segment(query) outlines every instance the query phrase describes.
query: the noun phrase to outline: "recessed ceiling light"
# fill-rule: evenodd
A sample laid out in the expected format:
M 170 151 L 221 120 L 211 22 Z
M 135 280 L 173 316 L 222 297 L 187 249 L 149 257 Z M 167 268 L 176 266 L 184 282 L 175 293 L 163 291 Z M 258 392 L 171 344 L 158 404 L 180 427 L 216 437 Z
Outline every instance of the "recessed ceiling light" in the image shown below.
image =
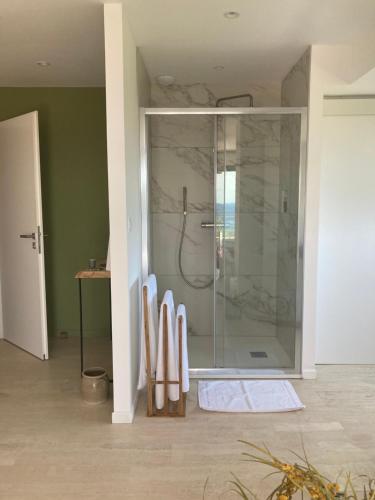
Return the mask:
M 236 11 L 229 11 L 224 13 L 224 17 L 228 19 L 235 19 L 239 17 L 240 15 L 240 13 Z
M 212 68 L 217 71 L 221 71 L 224 70 L 224 66 L 220 65 L 217 65 Z
M 51 63 L 47 61 L 43 60 L 41 60 L 36 62 L 36 65 L 43 67 L 47 67 L 51 65 Z

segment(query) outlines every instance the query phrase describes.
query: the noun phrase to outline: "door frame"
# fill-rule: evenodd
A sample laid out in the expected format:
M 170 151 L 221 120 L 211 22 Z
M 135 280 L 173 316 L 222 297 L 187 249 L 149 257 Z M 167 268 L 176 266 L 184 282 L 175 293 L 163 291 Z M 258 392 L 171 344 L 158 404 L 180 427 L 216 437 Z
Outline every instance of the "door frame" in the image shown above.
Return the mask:
M 226 115 L 301 115 L 300 140 L 299 184 L 298 205 L 297 262 L 296 315 L 296 331 L 295 368 L 291 370 L 259 369 L 212 368 L 206 369 L 189 369 L 190 378 L 255 378 L 302 378 L 304 371 L 303 363 L 304 357 L 304 330 L 303 325 L 304 251 L 305 229 L 306 183 L 307 148 L 307 121 L 308 117 L 307 108 L 303 107 L 216 107 L 212 108 L 207 107 L 205 108 L 140 108 L 140 174 L 141 200 L 142 280 L 146 279 L 149 273 L 150 251 L 149 183 L 149 124 L 148 116 L 177 115 L 209 115 L 213 116 Z

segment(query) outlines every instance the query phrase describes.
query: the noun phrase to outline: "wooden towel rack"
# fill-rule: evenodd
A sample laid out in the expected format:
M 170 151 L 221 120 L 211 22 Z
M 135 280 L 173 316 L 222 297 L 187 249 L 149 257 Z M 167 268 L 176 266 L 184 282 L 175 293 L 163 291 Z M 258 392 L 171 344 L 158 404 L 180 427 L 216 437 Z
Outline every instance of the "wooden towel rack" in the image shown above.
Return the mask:
M 163 316 L 163 355 L 164 367 L 163 380 L 159 381 L 151 375 L 151 365 L 150 344 L 149 327 L 148 304 L 147 287 L 144 285 L 143 290 L 144 329 L 145 335 L 146 357 L 147 391 L 147 417 L 157 416 L 184 417 L 186 414 L 186 394 L 182 392 L 182 324 L 183 320 L 182 316 L 178 316 L 178 350 L 179 354 L 178 375 L 178 381 L 168 380 L 168 330 L 167 307 L 164 303 L 161 313 Z M 156 408 L 155 399 L 155 388 L 158 383 L 164 385 L 164 407 L 160 410 Z M 170 401 L 168 397 L 168 386 L 171 384 L 178 384 L 179 392 L 179 397 L 178 401 Z

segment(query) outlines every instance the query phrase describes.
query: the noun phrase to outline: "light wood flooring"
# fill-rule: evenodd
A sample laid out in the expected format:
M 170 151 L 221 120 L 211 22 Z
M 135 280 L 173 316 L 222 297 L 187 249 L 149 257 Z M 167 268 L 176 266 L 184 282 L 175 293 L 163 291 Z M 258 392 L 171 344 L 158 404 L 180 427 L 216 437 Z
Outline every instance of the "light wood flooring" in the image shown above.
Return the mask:
M 112 402 L 92 408 L 81 402 L 79 392 L 79 363 L 77 339 L 66 339 L 53 342 L 51 361 L 43 362 L 0 340 L 0 499 L 23 499 L 48 500 L 100 499 L 175 500 L 202 499 L 204 482 L 209 478 L 205 499 L 236 498 L 227 492 L 231 471 L 236 474 L 257 493 L 260 500 L 265 499 L 273 482 L 261 480 L 269 471 L 262 466 L 241 462 L 241 453 L 245 447 L 237 441 L 243 439 L 259 444 L 266 442 L 275 453 L 290 459 L 289 448 L 301 452 L 302 441 L 312 462 L 334 478 L 342 470 L 375 475 L 375 366 L 320 366 L 317 381 L 292 381 L 301 399 L 308 406 L 304 411 L 280 414 L 213 414 L 202 411 L 197 407 L 195 383 L 188 399 L 188 410 L 186 419 L 153 419 L 145 417 L 144 399 L 141 395 L 134 425 L 110 425 Z M 107 344 L 92 341 L 88 347 L 92 360 L 101 364 L 110 363 L 110 351 Z

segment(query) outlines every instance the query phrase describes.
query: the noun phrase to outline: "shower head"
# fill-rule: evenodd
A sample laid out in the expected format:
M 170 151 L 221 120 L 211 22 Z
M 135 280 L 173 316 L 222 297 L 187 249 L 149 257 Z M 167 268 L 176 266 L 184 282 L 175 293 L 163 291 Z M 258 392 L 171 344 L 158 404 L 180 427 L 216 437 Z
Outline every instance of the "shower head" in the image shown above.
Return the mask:
M 183 186 L 183 213 L 186 217 L 187 213 L 187 187 L 185 186 Z
M 248 98 L 249 100 L 249 107 L 253 107 L 254 105 L 254 100 L 252 95 L 250 94 L 239 94 L 241 95 L 237 95 L 220 98 L 216 101 L 216 107 L 220 107 L 222 104 L 224 102 L 228 100 L 238 99 L 243 98 Z

